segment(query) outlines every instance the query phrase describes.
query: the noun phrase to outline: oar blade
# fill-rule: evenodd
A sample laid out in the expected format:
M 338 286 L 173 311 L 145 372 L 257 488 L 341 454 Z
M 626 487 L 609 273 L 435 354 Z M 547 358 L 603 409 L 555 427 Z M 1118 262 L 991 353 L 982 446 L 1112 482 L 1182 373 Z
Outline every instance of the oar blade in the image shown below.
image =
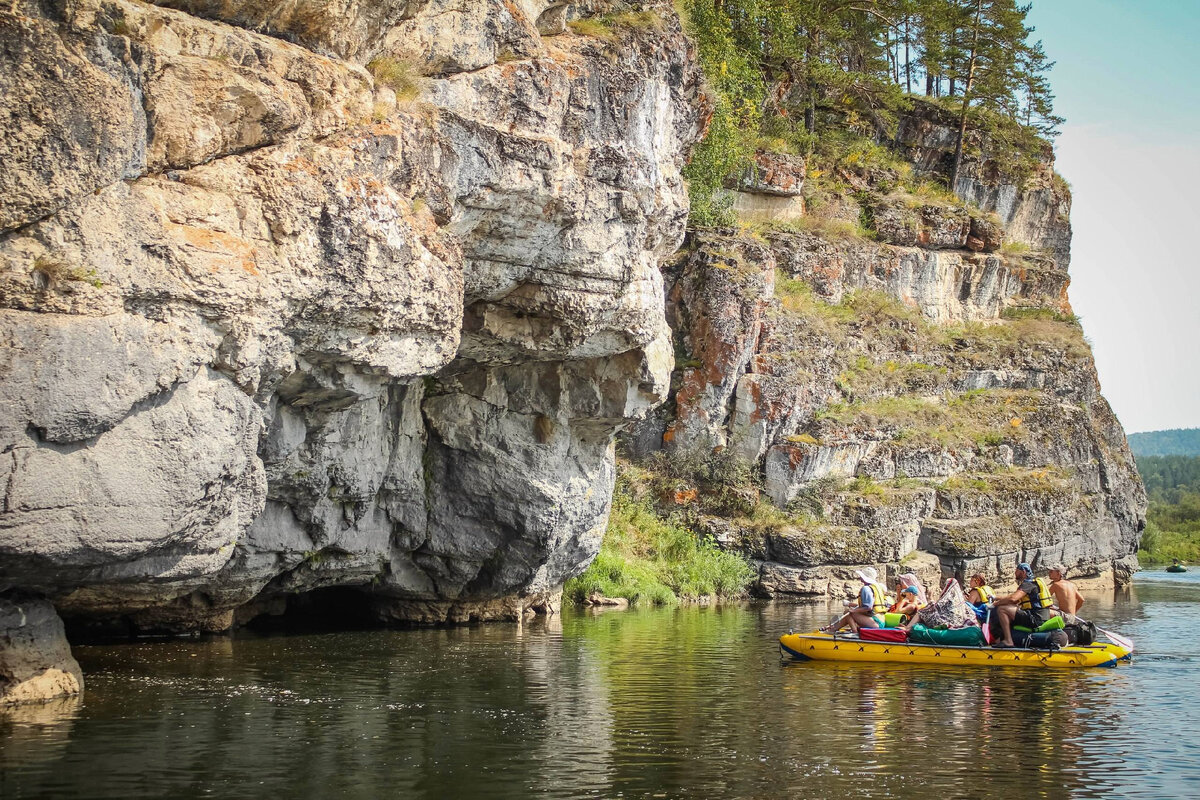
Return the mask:
M 1108 630 L 1101 628 L 1096 629 L 1108 638 L 1114 643 L 1131 651 L 1134 650 L 1134 643 L 1132 639 L 1127 638 Z

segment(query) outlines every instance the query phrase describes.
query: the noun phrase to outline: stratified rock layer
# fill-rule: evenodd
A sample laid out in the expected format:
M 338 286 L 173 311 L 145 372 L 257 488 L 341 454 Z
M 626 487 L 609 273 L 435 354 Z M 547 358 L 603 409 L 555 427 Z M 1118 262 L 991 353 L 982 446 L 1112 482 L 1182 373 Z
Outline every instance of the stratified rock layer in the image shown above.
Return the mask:
M 759 565 L 758 590 L 765 595 L 800 597 L 842 593 L 855 582 L 854 570 L 870 564 L 891 576 L 913 568 L 932 581 L 982 571 L 1006 583 L 1016 562 L 1065 563 L 1073 576 L 1125 582 L 1134 570 L 1147 501 L 1121 427 L 1101 395 L 1090 349 L 1068 303 L 1069 197 L 1047 158 L 1024 185 L 982 182 L 980 164 L 969 164 L 959 192 L 985 209 L 944 198 L 915 198 L 868 174 L 841 175 L 856 185 L 854 196 L 824 198 L 825 221 L 793 226 L 769 224 L 756 233 L 732 230 L 695 231 L 680 257 L 667 267 L 667 308 L 679 358 L 671 401 L 626 439 L 635 458 L 664 448 L 666 455 L 649 463 L 661 503 Z M 934 118 L 907 118 L 893 147 L 912 156 L 915 170 L 938 172 L 955 140 Z M 870 220 L 870 238 L 852 233 L 845 220 Z M 741 194 L 768 190 L 745 180 Z
M 658 262 L 682 241 L 687 196 L 678 171 L 698 131 L 698 75 L 674 14 L 667 6 L 656 30 L 618 31 L 614 40 L 538 33 L 545 2 L 427 2 L 264 4 L 74 0 L 53 8 L 26 3 L 0 15 L 0 93 L 9 123 L 0 134 L 0 186 L 7 198 L 0 220 L 0 472 L 0 584 L 41 592 L 69 617 L 121 619 L 140 629 L 219 630 L 277 605 L 278 598 L 330 586 L 359 586 L 389 619 L 428 621 L 518 616 L 531 606 L 555 606 L 560 585 L 597 553 L 611 497 L 613 433 L 663 400 L 673 362 Z

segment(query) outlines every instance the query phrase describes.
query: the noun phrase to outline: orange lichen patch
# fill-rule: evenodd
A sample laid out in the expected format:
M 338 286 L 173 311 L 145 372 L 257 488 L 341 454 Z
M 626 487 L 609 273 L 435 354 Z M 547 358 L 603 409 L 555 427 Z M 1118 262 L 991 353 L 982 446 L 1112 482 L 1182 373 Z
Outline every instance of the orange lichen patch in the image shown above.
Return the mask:
M 1068 290 L 1069 280 L 1060 287 L 1059 298 L 1060 306 L 1064 314 L 1065 313 L 1074 313 L 1068 298 Z
M 751 401 L 754 407 L 749 416 L 750 423 L 753 424 L 763 421 L 766 416 L 762 413 L 763 405 L 763 394 L 761 385 L 756 381 L 747 382 L 748 384 Z
M 836 280 L 842 278 L 843 270 L 840 263 L 831 263 L 827 265 L 818 265 L 813 270 L 814 277 L 823 278 L 830 281 Z
M 348 194 L 366 197 L 386 195 L 386 186 L 374 176 L 350 176 L 342 182 L 343 189 Z
M 314 177 L 319 176 L 320 170 L 314 162 L 303 156 L 298 156 L 283 163 L 282 168 L 290 172 L 302 172 Z
M 188 246 L 212 255 L 227 258 L 234 262 L 243 270 L 252 275 L 258 276 L 260 273 L 257 267 L 257 248 L 237 236 L 226 233 L 184 224 L 168 223 L 169 229 L 176 231 Z M 218 267 L 214 265 L 211 270 L 217 271 Z
M 674 491 L 672 497 L 673 502 L 677 505 L 684 505 L 692 502 L 696 500 L 698 496 L 698 490 L 694 488 L 684 490 L 682 489 Z
M 663 433 L 662 439 L 664 443 L 669 443 L 673 441 L 675 437 L 675 424 L 671 423 Z
M 1015 417 L 1009 420 L 1010 426 L 1014 428 L 1019 428 L 1023 421 L 1020 417 Z
M 806 457 L 805 449 L 794 446 L 788 446 L 789 468 L 794 471 L 802 464 Z
M 704 388 L 707 384 L 699 374 L 699 369 L 687 369 L 684 373 L 680 386 L 677 392 L 677 414 L 680 419 L 687 419 L 694 414 L 696 401 L 702 396 Z

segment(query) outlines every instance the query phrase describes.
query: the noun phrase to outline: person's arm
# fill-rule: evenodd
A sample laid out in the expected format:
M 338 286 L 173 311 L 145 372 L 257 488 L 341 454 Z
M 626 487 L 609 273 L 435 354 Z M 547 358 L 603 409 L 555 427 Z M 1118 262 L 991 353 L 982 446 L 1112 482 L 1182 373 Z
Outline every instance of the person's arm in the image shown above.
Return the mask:
M 983 599 L 976 588 L 972 588 L 968 594 L 966 599 L 969 603 L 976 604 L 982 603 Z
M 1076 590 L 1076 596 L 1077 600 L 1076 607 L 1076 611 L 1081 608 L 1085 601 L 1083 595 Z
M 1026 593 L 1022 589 L 1018 589 L 1007 597 L 997 598 L 993 604 L 996 606 L 1018 605 L 1026 597 Z

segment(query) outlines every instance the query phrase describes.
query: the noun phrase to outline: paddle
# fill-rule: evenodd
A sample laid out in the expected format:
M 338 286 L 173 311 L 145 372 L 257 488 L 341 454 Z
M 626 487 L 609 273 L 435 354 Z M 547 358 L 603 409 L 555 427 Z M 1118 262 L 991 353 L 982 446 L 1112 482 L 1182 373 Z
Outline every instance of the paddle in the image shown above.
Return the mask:
M 985 620 L 983 624 L 983 633 L 985 641 L 989 646 L 992 644 L 993 638 L 990 627 L 990 620 L 993 606 L 989 604 L 987 607 L 987 612 Z

